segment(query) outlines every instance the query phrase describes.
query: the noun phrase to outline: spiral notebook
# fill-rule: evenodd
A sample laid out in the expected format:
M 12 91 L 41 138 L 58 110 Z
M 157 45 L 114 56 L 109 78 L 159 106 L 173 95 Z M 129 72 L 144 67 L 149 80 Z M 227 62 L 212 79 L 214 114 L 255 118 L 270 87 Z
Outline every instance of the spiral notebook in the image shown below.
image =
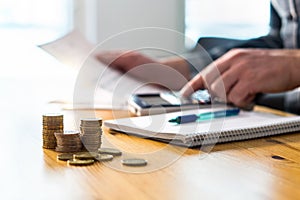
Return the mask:
M 158 140 L 175 144 L 187 146 L 191 147 L 206 144 L 211 144 L 220 143 L 257 138 L 293 132 L 300 132 L 300 117 L 285 117 L 268 113 L 260 112 L 253 112 L 241 111 L 239 115 L 230 117 L 209 120 L 200 122 L 196 122 L 184 124 L 176 124 L 168 122 L 169 119 L 182 115 L 191 114 L 197 114 L 213 111 L 211 109 L 202 109 L 197 111 L 193 110 L 155 115 L 109 120 L 104 121 L 104 126 L 114 131 L 135 135 L 141 137 Z

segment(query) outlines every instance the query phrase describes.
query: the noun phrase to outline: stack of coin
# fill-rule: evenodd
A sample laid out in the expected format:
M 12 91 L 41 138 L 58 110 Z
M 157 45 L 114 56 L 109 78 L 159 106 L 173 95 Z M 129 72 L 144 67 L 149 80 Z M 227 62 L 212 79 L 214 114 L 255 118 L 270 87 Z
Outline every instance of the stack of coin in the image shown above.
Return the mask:
M 80 129 L 81 131 L 81 139 L 85 149 L 91 152 L 95 152 L 99 149 L 101 145 L 102 128 L 102 119 L 98 118 L 84 118 L 86 119 L 81 119 Z
M 56 139 L 54 133 L 64 132 L 63 131 L 63 115 L 59 114 L 46 114 L 44 115 L 43 116 L 43 148 L 50 149 L 55 149 L 57 144 L 56 141 Z
M 54 133 L 56 138 L 57 144 L 56 151 L 61 152 L 78 152 L 82 150 L 82 145 L 80 137 L 80 132 L 78 131 L 65 131 L 62 133 Z

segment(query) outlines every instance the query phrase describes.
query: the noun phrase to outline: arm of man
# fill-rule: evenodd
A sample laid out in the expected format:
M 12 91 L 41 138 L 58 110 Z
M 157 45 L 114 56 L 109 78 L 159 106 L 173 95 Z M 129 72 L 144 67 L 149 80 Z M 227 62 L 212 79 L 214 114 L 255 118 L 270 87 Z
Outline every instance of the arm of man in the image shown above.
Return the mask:
M 136 51 L 108 51 L 106 52 L 100 52 L 95 55 L 98 60 L 111 67 L 133 76 L 141 80 L 151 82 L 173 90 L 178 90 L 182 88 L 190 79 L 190 73 L 189 66 L 185 59 L 179 56 L 170 57 L 161 59 L 155 59 L 140 53 Z
M 252 102 L 256 94 L 261 93 L 274 93 L 291 90 L 299 86 L 300 84 L 300 50 L 287 50 L 279 49 L 275 50 L 265 49 L 235 49 L 230 51 L 220 58 L 215 61 L 183 87 L 181 92 L 184 96 L 188 96 L 195 90 L 203 88 L 208 88 L 211 94 L 236 105 L 240 107 L 245 107 Z

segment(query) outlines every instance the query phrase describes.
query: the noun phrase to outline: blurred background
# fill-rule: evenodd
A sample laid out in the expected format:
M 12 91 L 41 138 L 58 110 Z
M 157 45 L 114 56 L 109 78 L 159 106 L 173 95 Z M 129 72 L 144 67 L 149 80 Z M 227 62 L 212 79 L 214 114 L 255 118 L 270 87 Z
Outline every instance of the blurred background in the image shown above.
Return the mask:
M 48 42 L 60 37 L 75 28 L 80 30 L 91 42 L 98 43 L 115 34 L 135 28 L 148 27 L 162 27 L 178 31 L 195 40 L 200 36 L 216 36 L 236 38 L 247 38 L 259 36 L 267 33 L 268 29 L 269 7 L 269 0 L 193 0 L 166 0 L 162 1 L 156 0 L 124 0 L 120 1 L 102 0 L 0 0 L 0 29 L 2 37 L 20 37 L 35 44 L 40 44 Z M 190 48 L 192 44 L 189 44 L 185 41 L 174 41 L 175 45 L 171 48 Z
M 154 35 L 144 30 L 144 38 L 149 44 L 158 42 L 166 49 L 176 52 L 183 52 L 193 47 L 194 43 L 199 37 L 214 36 L 244 39 L 264 35 L 268 32 L 269 9 L 269 0 L 143 0 L 19 0 L 0 0 L 0 50 L 1 54 L 0 69 L 0 89 L 2 96 L 0 107 L 1 113 L 6 112 L 11 115 L 11 120 L 4 115 L 6 122 L 1 120 L 3 124 L 7 124 L 7 130 L 11 130 L 14 125 L 15 113 L 18 113 L 21 124 L 26 124 L 26 118 L 33 113 L 45 113 L 45 102 L 55 99 L 63 99 L 67 96 L 72 97 L 75 79 L 77 72 L 71 70 L 43 51 L 35 46 L 54 41 L 75 29 L 80 31 L 88 41 L 95 45 L 102 42 L 115 35 L 135 28 L 152 27 L 159 27 L 175 31 L 186 36 L 179 39 L 174 35 L 165 35 L 163 31 Z M 117 40 L 110 40 L 111 48 L 130 48 L 131 42 L 124 43 L 122 47 Z M 129 41 L 137 41 L 134 34 L 130 35 Z M 35 116 L 37 121 L 41 118 L 39 114 Z M 29 131 L 32 126 L 27 125 Z M 30 133 L 36 133 L 32 129 Z M 50 112 L 54 112 L 52 107 Z M 25 112 L 20 115 L 20 111 Z

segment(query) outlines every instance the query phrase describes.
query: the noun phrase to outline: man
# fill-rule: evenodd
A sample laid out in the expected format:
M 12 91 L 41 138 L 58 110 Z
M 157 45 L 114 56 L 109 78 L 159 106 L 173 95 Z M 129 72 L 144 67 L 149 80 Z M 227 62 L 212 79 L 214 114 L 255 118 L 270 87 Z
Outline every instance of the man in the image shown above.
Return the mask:
M 242 41 L 238 41 L 232 42 L 229 40 L 210 48 L 206 49 L 214 61 L 202 70 L 208 63 L 195 65 L 191 66 L 189 59 L 185 60 L 181 58 L 174 58 L 162 61 L 149 58 L 136 52 L 123 54 L 125 52 L 113 52 L 101 53 L 97 55 L 100 60 L 118 69 L 125 71 L 132 69 L 133 67 L 148 63 L 159 63 L 170 66 L 177 70 L 186 77 L 194 71 L 202 71 L 199 73 L 182 88 L 181 93 L 185 96 L 189 95 L 196 90 L 204 88 L 208 88 L 211 94 L 236 105 L 240 107 L 245 107 L 255 100 L 257 94 L 266 93 L 277 93 L 285 91 L 289 91 L 300 86 L 300 46 L 299 18 L 300 14 L 300 0 L 271 0 L 271 7 L 270 30 L 268 35 L 258 38 Z M 300 114 L 300 100 L 298 91 L 291 91 L 293 92 L 281 93 L 279 96 L 280 105 L 274 105 L 273 107 Z M 263 103 L 271 98 L 271 105 L 276 103 L 276 95 L 265 96 Z M 201 39 L 197 42 L 201 45 Z M 194 51 L 197 52 L 197 47 Z

